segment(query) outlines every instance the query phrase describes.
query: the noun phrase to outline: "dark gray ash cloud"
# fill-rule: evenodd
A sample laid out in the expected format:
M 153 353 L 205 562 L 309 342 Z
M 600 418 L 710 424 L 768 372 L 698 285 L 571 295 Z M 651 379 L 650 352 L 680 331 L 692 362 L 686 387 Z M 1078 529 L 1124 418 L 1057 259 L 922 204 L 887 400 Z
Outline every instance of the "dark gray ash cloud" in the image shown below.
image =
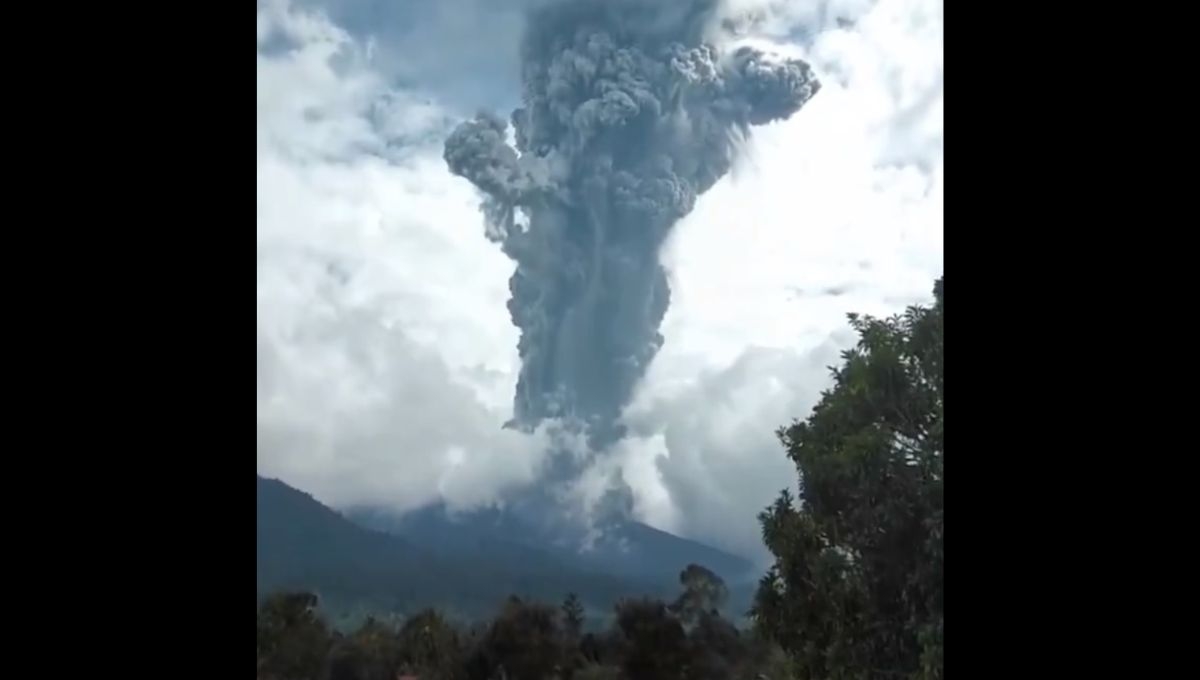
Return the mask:
M 739 140 L 754 126 L 790 117 L 820 89 L 808 63 L 777 59 L 749 47 L 724 52 L 704 40 L 718 9 L 716 0 L 564 0 L 549 3 L 529 13 L 521 51 L 522 105 L 510 115 L 516 145 L 507 141 L 507 121 L 485 113 L 460 125 L 445 142 L 444 157 L 452 172 L 469 180 L 483 192 L 488 233 L 516 263 L 508 308 L 520 334 L 521 371 L 514 401 L 514 425 L 531 430 L 550 417 L 576 424 L 594 451 L 602 449 L 622 436 L 619 414 L 665 339 L 658 330 L 670 302 L 670 289 L 658 252 L 673 225 L 692 210 L 697 198 L 729 171 Z M 587 456 L 556 456 L 557 476 L 577 475 Z

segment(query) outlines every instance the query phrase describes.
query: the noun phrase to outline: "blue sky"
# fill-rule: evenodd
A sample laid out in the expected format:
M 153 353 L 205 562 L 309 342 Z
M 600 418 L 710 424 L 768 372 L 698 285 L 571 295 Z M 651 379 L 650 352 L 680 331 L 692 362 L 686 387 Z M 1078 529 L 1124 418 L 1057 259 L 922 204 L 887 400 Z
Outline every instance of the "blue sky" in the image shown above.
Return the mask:
M 482 108 L 506 114 L 519 96 L 517 51 L 524 8 L 536 0 L 259 0 L 257 18 L 257 335 L 258 471 L 291 483 L 334 505 L 368 502 L 408 508 L 441 498 L 459 506 L 493 502 L 507 490 L 535 482 L 545 449 L 543 437 L 499 429 L 509 417 L 517 371 L 516 334 L 505 307 L 512 264 L 485 237 L 478 196 L 466 181 L 450 175 L 441 157 L 442 141 L 453 125 Z M 563 492 L 587 510 L 614 471 L 631 484 L 638 516 L 654 526 L 760 557 L 755 514 L 796 477 L 773 435 L 775 428 L 807 413 L 829 381 L 826 368 L 847 344 L 846 312 L 888 313 L 929 298 L 932 280 L 943 271 L 943 53 L 941 0 L 844 1 L 728 0 L 721 9 L 737 29 L 717 36 L 723 46 L 746 43 L 810 61 L 823 83 L 822 91 L 791 120 L 755 129 L 732 173 L 698 201 L 695 211 L 676 226 L 661 255 L 672 282 L 672 304 L 663 325 L 664 344 L 624 416 L 632 434 Z

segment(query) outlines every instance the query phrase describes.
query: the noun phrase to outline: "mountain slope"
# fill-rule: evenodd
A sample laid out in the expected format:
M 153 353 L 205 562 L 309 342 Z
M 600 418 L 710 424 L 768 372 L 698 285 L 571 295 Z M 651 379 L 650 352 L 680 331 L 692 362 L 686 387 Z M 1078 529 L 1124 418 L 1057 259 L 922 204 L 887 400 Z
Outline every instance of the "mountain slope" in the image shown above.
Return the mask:
M 326 606 L 338 610 L 358 609 L 409 612 L 428 605 L 471 617 L 491 613 L 510 593 L 555 602 L 575 591 L 585 603 L 605 609 L 622 596 L 649 592 L 645 587 L 621 578 L 576 568 L 535 549 L 479 540 L 469 534 L 443 536 L 443 542 L 457 543 L 461 548 L 449 551 L 437 543 L 427 546 L 360 526 L 307 495 L 279 481 L 257 477 L 257 589 L 259 596 L 283 589 L 306 589 L 318 592 Z
M 424 597 L 443 599 L 447 594 L 443 583 L 428 576 L 440 572 L 443 566 L 404 541 L 359 527 L 305 494 L 280 482 L 259 477 L 257 487 L 257 590 L 260 595 L 280 589 L 314 589 L 329 601 L 369 603 L 376 606 L 401 607 Z M 469 600 L 473 594 L 466 583 L 463 595 Z
M 443 506 L 436 504 L 402 515 L 379 509 L 360 508 L 347 511 L 347 517 L 365 527 L 388 533 L 453 559 L 464 559 L 481 550 L 507 562 L 540 561 L 559 565 L 563 568 L 607 574 L 637 585 L 638 592 L 627 592 L 623 595 L 650 593 L 663 595 L 677 593 L 679 573 L 689 564 L 702 564 L 731 584 L 744 581 L 754 570 L 749 561 L 700 543 L 675 536 L 635 521 L 612 522 L 585 544 L 578 531 L 520 517 L 515 513 L 490 509 L 457 514 L 449 514 Z

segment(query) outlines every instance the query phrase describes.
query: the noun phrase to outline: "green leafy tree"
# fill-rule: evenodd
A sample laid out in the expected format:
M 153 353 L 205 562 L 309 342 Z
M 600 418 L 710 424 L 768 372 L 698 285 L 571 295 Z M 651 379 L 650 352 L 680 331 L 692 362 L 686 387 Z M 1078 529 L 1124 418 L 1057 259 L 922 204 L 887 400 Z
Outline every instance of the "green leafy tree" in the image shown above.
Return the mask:
M 456 680 L 462 676 L 463 662 L 463 648 L 458 630 L 444 619 L 436 610 L 426 609 L 408 619 L 399 631 L 397 669 L 431 680 Z
M 671 610 L 678 615 L 685 624 L 696 625 L 704 615 L 716 615 L 728 599 L 728 590 L 723 580 L 711 570 L 696 564 L 690 564 L 680 573 L 679 580 L 683 590 L 680 596 L 671 606 Z
M 562 636 L 557 624 L 557 613 L 553 607 L 538 603 L 525 602 L 516 597 L 511 597 L 489 628 L 482 642 L 483 652 L 492 673 L 501 674 L 512 680 L 549 680 L 560 673 L 568 660 L 564 653 Z
M 268 597 L 260 606 L 257 613 L 257 679 L 262 680 L 316 680 L 323 672 L 326 658 L 332 643 L 330 632 L 317 613 L 318 598 L 311 593 L 287 592 Z
M 701 612 L 688 635 L 689 680 L 727 680 L 736 676 L 739 669 L 748 662 L 748 648 L 741 634 L 734 625 L 721 617 L 715 610 Z
M 794 670 L 794 663 L 787 653 L 776 643 L 756 638 L 752 647 L 750 660 L 734 675 L 737 680 L 790 680 L 796 677 Z
M 400 637 L 395 628 L 369 616 L 359 628 L 339 645 L 337 652 L 331 660 L 332 669 L 330 674 L 339 673 L 348 678 L 357 678 L 361 680 L 394 680 L 400 668 L 401 660 Z
M 723 580 L 711 570 L 696 564 L 690 564 L 680 573 L 679 580 L 683 590 L 670 609 L 686 627 L 688 635 L 688 680 L 726 680 L 732 677 L 736 666 L 743 661 L 745 649 L 737 628 L 721 617 L 720 610 L 728 600 L 728 590 Z
M 634 599 L 621 602 L 616 608 L 616 627 L 620 634 L 622 643 L 622 667 L 627 677 L 641 680 L 681 680 L 688 677 L 688 666 L 689 658 L 686 633 L 680 621 L 663 602 L 649 599 Z
M 801 678 L 836 680 L 895 678 L 941 680 L 943 670 L 943 282 L 935 283 L 933 306 L 909 308 L 903 315 L 885 319 L 849 317 L 860 338 L 856 347 L 843 354 L 844 364 L 833 371 L 834 386 L 825 392 L 810 417 L 779 432 L 799 474 L 799 499 L 786 492 L 760 516 L 764 541 L 776 559 L 757 591 L 754 613 L 758 626 L 789 653 Z

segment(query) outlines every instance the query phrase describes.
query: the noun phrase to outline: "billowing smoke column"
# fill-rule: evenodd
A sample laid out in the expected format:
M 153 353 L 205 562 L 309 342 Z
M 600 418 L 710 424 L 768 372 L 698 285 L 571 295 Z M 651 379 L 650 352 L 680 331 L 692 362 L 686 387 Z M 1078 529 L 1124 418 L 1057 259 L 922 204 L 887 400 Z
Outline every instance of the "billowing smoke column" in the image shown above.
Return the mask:
M 522 366 L 515 398 L 514 424 L 530 429 L 552 416 L 580 424 L 592 449 L 600 449 L 620 437 L 618 415 L 664 340 L 658 329 L 669 303 L 670 288 L 657 256 L 670 227 L 693 209 L 696 199 L 729 170 L 735 146 L 750 126 L 790 117 L 820 89 L 808 65 L 798 60 L 777 60 L 746 46 L 724 55 L 701 39 L 714 13 L 716 0 L 560 0 L 531 13 L 523 46 L 523 106 L 512 113 L 516 149 L 506 141 L 507 122 L 485 114 L 460 125 L 446 141 L 444 156 L 452 172 L 467 179 L 484 192 L 488 233 L 518 265 L 510 283 L 509 313 L 521 332 L 519 350 Z

